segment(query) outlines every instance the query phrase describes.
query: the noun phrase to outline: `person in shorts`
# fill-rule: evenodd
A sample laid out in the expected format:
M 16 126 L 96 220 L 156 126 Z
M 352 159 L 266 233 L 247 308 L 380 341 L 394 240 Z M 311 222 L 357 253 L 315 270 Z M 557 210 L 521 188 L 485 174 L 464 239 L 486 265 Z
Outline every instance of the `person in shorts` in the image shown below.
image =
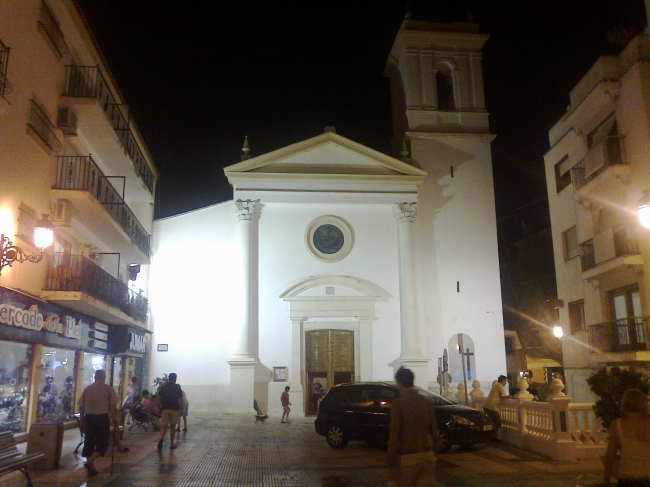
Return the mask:
M 159 393 L 159 398 L 161 413 L 160 423 L 161 427 L 161 433 L 158 445 L 160 451 L 163 447 L 164 440 L 168 427 L 170 431 L 170 449 L 174 449 L 178 446 L 174 443 L 176 432 L 176 427 L 180 420 L 180 413 L 184 408 L 183 392 L 180 386 L 176 383 L 177 377 L 177 373 L 169 373 L 169 382 L 161 387 Z
M 289 423 L 289 419 L 290 407 L 291 404 L 289 400 L 289 393 L 290 387 L 286 386 L 284 391 L 281 395 L 281 402 L 283 410 L 282 418 L 281 419 L 281 423 Z M 286 421 L 285 419 L 286 416 Z

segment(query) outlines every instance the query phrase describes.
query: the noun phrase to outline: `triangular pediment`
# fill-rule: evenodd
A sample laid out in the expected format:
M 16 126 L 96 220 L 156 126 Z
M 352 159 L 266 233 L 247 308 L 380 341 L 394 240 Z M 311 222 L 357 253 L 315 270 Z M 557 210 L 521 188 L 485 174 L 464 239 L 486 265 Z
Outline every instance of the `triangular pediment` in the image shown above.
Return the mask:
M 223 170 L 231 184 L 247 181 L 284 181 L 320 182 L 337 180 L 377 182 L 400 184 L 420 184 L 427 173 L 415 167 L 350 140 L 334 133 L 328 132 L 269 153 L 227 167 Z

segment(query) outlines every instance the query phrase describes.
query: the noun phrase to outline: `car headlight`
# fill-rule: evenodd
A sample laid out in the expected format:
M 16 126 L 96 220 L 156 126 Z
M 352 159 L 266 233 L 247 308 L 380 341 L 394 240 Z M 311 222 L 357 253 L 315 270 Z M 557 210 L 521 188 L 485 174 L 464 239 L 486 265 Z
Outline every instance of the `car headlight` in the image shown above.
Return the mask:
M 451 415 L 452 420 L 457 423 L 460 424 L 464 425 L 473 426 L 475 423 L 463 417 L 455 415 Z

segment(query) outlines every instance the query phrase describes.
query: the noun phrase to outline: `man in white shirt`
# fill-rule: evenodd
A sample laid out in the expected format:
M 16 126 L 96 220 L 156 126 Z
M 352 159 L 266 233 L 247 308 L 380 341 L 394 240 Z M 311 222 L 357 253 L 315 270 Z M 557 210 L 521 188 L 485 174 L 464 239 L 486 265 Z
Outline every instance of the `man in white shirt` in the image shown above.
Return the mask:
M 116 406 L 119 400 L 117 395 L 113 388 L 105 383 L 106 375 L 105 370 L 100 369 L 95 372 L 95 382 L 84 389 L 78 404 L 81 417 L 81 426 L 85 434 L 85 441 L 82 454 L 87 460 L 84 465 L 90 477 L 99 474 L 94 464 L 97 459 L 104 456 L 107 452 L 110 438 L 110 426 L 112 418 L 115 425 L 120 424 L 117 420 L 117 410 Z

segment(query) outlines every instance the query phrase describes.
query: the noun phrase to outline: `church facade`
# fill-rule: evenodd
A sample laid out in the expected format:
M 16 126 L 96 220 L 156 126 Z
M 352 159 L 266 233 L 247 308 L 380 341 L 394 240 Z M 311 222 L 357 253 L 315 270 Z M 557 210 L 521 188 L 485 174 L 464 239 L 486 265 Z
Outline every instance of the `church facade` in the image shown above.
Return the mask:
M 496 227 L 488 119 L 483 94 L 480 51 L 487 38 L 465 24 L 434 24 L 406 19 L 397 36 L 386 67 L 392 90 L 395 149 L 403 154 L 398 160 L 336 134 L 334 130 L 261 156 L 248 158 L 246 146 L 242 161 L 224 169 L 233 190 L 233 200 L 155 222 L 149 297 L 153 327 L 151 377 L 175 371 L 195 410 L 251 412 L 254 398 L 269 415 L 280 412 L 279 393 L 290 385 L 292 409 L 305 414 L 315 413 L 314 391 L 344 382 L 392 380 L 395 370 L 403 365 L 415 371 L 417 385 L 438 390 L 439 359 L 447 349 L 453 385 L 478 380 L 486 391 L 497 376 L 506 372 Z

